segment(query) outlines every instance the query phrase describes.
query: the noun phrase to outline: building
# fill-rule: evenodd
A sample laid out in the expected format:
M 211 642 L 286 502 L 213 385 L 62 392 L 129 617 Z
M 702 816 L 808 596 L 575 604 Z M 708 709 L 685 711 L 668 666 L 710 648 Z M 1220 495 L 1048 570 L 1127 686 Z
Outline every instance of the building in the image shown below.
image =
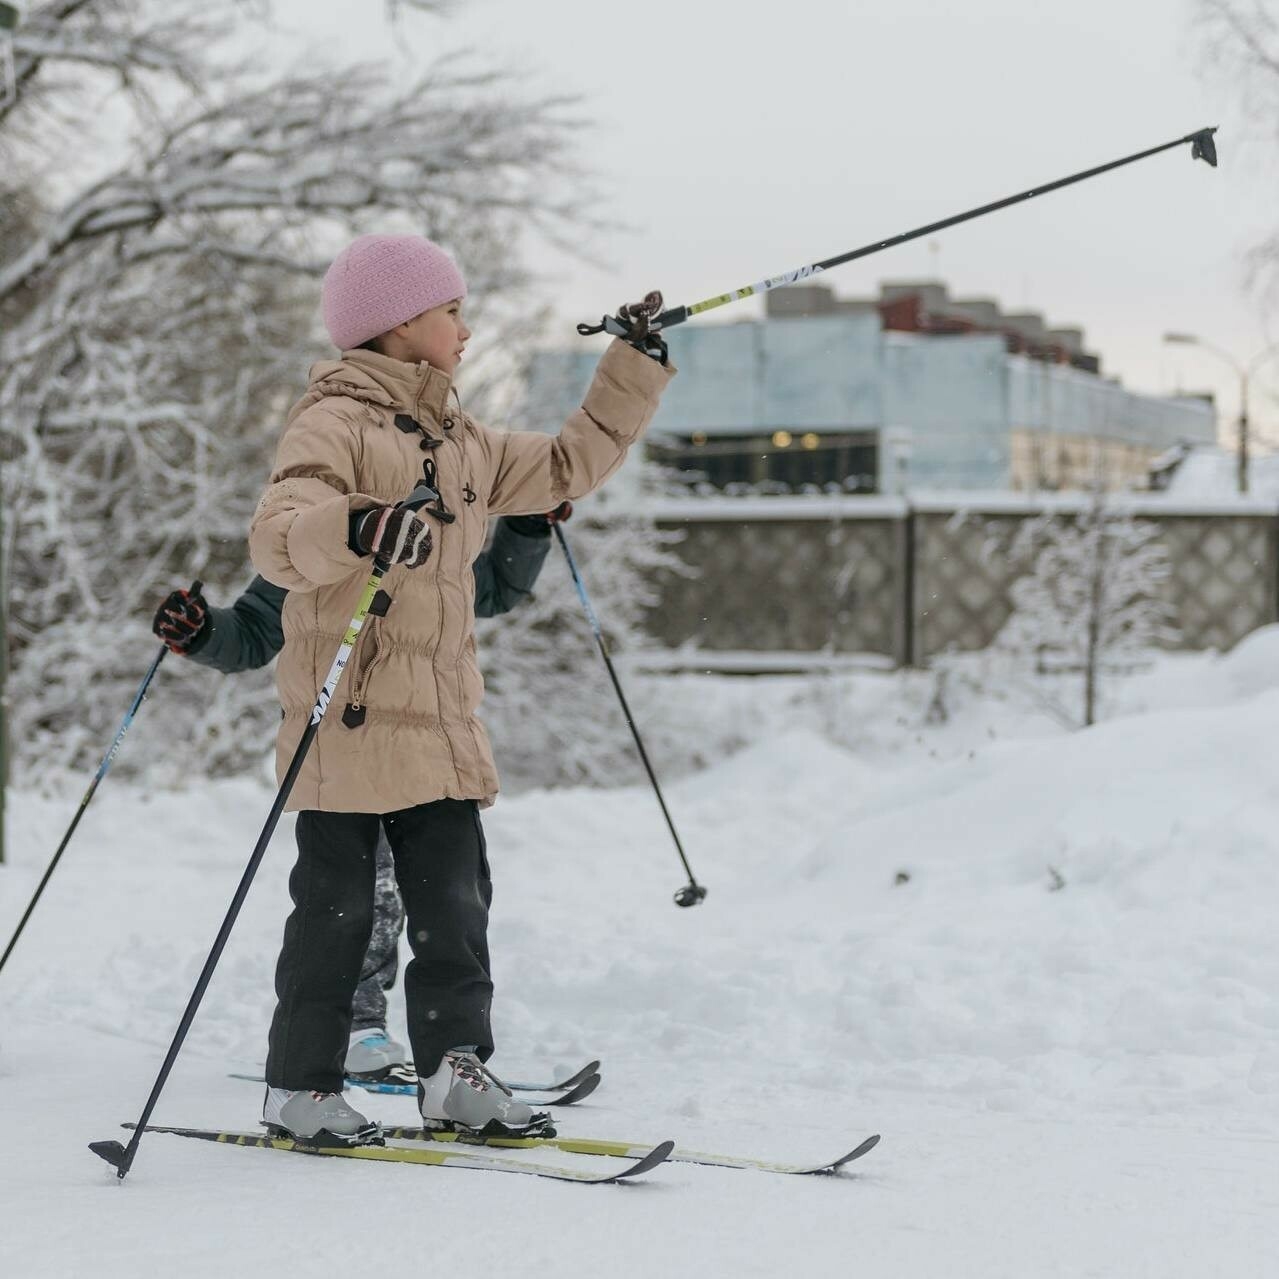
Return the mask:
M 1150 462 L 1176 445 L 1212 444 L 1216 437 L 1215 411 L 1203 398 L 1138 395 L 1102 375 L 1099 357 L 1086 351 L 1081 329 L 1049 327 L 1038 313 L 1005 313 L 990 299 L 951 299 L 944 284 L 929 281 L 886 283 L 875 300 L 840 300 L 826 285 L 797 285 L 766 294 L 766 318 L 727 324 L 689 324 L 671 332 L 670 342 L 682 374 L 671 387 L 649 434 L 647 454 L 696 485 L 723 491 L 800 492 L 808 490 L 893 493 L 911 489 L 972 489 L 1055 490 L 1087 487 L 1098 474 L 1109 487 L 1144 483 Z M 586 385 L 599 351 L 593 348 L 551 354 L 538 362 L 532 398 L 550 426 Z

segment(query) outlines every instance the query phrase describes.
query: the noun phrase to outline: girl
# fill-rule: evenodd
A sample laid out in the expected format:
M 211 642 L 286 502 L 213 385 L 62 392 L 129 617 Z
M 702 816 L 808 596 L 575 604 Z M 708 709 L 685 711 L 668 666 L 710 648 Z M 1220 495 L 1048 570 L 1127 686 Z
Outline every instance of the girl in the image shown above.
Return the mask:
M 280 616 L 288 592 L 257 576 L 229 608 L 213 608 L 201 593 L 177 588 L 158 607 L 151 629 L 171 651 L 200 665 L 228 674 L 256 669 L 272 661 L 284 643 Z M 365 1081 L 417 1082 L 408 1051 L 387 1030 L 387 991 L 393 987 L 398 971 L 398 947 L 405 916 L 395 880 L 393 856 L 384 832 L 379 835 L 375 853 L 375 890 L 371 934 L 353 999 L 351 1035 L 344 1062 L 345 1076 Z M 531 594 L 551 544 L 552 526 L 571 517 L 571 504 L 566 501 L 548 514 L 506 517 L 498 521 L 491 544 L 474 562 L 476 616 L 485 618 L 505 614 Z
M 364 236 L 340 253 L 324 279 L 325 324 L 342 357 L 312 367 L 309 389 L 290 413 L 271 478 L 250 528 L 250 556 L 264 578 L 288 590 L 277 680 L 284 716 L 276 748 L 282 778 L 368 576 L 370 555 L 392 562 L 334 700 L 288 801 L 297 818 L 298 859 L 289 881 L 293 904 L 277 969 L 278 1002 L 270 1033 L 264 1123 L 298 1138 L 356 1142 L 376 1139 L 379 1131 L 340 1096 L 353 996 L 371 926 L 376 841 L 381 826 L 391 844 L 414 958 L 404 974 L 409 1036 L 419 1075 L 419 1106 L 427 1127 L 527 1134 L 547 1122 L 509 1094 L 484 1066 L 493 1051 L 487 925 L 491 886 L 479 809 L 493 802 L 499 785 L 486 733 L 476 716 L 483 686 L 475 658 L 473 561 L 482 549 L 489 515 L 540 513 L 593 491 L 612 474 L 651 419 L 674 368 L 619 339 L 606 350 L 585 399 L 557 436 L 497 431 L 477 423 L 450 400 L 452 378 L 471 335 L 461 315 L 466 286 L 456 265 L 439 247 L 420 237 Z M 395 507 L 425 477 L 439 500 L 415 514 Z

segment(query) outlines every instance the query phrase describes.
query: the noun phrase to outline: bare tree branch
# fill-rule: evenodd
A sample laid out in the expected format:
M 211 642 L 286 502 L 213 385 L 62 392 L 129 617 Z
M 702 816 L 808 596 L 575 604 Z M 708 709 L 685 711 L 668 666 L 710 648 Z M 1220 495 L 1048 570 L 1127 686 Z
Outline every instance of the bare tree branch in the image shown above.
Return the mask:
M 168 6 L 149 6 L 139 0 L 59 0 L 32 8 L 12 35 L 17 95 L 0 109 L 0 129 L 18 112 L 39 107 L 52 96 L 65 96 L 73 90 L 45 83 L 45 72 L 64 68 L 110 72 L 148 106 L 152 102 L 146 84 L 147 76 L 163 77 L 192 89 L 199 82 L 201 61 L 193 34 L 211 42 L 219 32 L 210 14 L 180 1 Z
M 65 205 L 42 234 L 0 272 L 0 301 L 29 283 L 74 244 L 131 230 L 165 230 L 168 237 L 180 236 L 184 216 L 251 212 L 290 222 L 328 216 L 343 217 L 374 209 L 440 217 L 483 205 L 489 214 L 519 211 L 550 224 L 564 213 L 534 193 L 533 174 L 541 181 L 563 161 L 564 141 L 556 113 L 565 102 L 553 98 L 523 103 L 516 114 L 503 99 L 487 101 L 476 92 L 491 89 L 495 77 L 442 70 L 388 101 L 377 98 L 378 71 L 367 67 L 351 72 L 338 87 L 319 79 L 286 81 L 210 108 L 182 122 L 161 138 L 139 168 L 129 166 L 96 182 Z
M 124 163 L 63 199 L 25 202 L 21 164 L 5 174 L 6 217 L 0 230 L 0 450 L 5 518 L 3 545 L 14 651 L 13 736 L 27 757 L 69 763 L 96 744 L 137 675 L 118 655 L 121 618 L 148 616 L 162 590 L 198 571 L 223 588 L 244 581 L 244 532 L 285 411 L 309 362 L 322 354 L 314 278 L 340 241 L 371 227 L 415 229 L 449 246 L 469 277 L 472 313 L 491 331 L 519 342 L 538 300 L 521 248 L 529 234 L 566 235 L 584 198 L 572 189 L 565 100 L 518 94 L 503 76 L 459 58 L 429 68 L 418 83 L 397 90 L 381 68 L 363 67 L 251 83 L 211 57 L 203 18 L 169 0 L 71 0 L 39 8 L 42 19 L 66 27 L 57 47 L 35 44 L 39 31 L 27 24 L 28 83 L 73 119 L 83 100 L 39 67 L 106 67 L 125 79 L 167 74 L 166 115 L 140 113 L 135 150 Z M 269 734 L 272 700 L 245 682 L 254 699 L 218 698 L 218 714 L 244 717 L 242 723 L 210 719 L 214 737 L 174 750 L 208 750 L 226 768 L 256 757 Z M 511 365 L 508 351 L 479 351 L 467 377 L 498 382 Z M 27 189 L 36 188 L 34 163 L 25 173 Z
M 1279 142 L 1279 14 L 1268 0 L 1198 0 L 1195 13 L 1207 64 L 1232 95 L 1236 95 L 1243 114 L 1263 132 L 1267 152 L 1273 154 L 1274 143 Z M 1279 271 L 1279 234 L 1266 237 L 1249 251 L 1245 259 L 1250 284 L 1260 295 L 1273 293 Z

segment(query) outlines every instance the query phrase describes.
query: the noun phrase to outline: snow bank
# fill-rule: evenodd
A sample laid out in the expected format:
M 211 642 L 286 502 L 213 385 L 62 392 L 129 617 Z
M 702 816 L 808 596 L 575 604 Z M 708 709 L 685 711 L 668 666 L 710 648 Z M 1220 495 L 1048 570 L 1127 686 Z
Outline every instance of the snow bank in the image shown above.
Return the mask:
M 1212 447 L 1197 447 L 1191 449 L 1174 471 L 1166 496 L 1174 502 L 1183 499 L 1201 500 L 1224 499 L 1238 499 L 1238 460 L 1235 452 Z M 1279 498 L 1279 455 L 1254 453 L 1249 460 L 1249 498 L 1274 503 Z

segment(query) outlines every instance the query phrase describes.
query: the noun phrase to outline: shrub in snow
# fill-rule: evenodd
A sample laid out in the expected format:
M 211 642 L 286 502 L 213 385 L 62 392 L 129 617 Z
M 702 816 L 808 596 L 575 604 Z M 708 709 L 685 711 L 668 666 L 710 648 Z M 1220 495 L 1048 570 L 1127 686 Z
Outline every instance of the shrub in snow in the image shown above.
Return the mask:
M 1067 516 L 1050 512 L 1021 524 L 1003 555 L 1026 570 L 1011 586 L 1012 612 L 994 642 L 991 654 L 1008 674 L 1031 674 L 1041 680 L 1040 695 L 1070 723 L 1089 726 L 1096 721 L 1102 680 L 1105 674 L 1134 669 L 1148 662 L 1152 648 L 1174 644 L 1178 634 L 1164 588 L 1172 569 L 1156 525 L 1135 519 L 1098 490 L 1084 510 Z

